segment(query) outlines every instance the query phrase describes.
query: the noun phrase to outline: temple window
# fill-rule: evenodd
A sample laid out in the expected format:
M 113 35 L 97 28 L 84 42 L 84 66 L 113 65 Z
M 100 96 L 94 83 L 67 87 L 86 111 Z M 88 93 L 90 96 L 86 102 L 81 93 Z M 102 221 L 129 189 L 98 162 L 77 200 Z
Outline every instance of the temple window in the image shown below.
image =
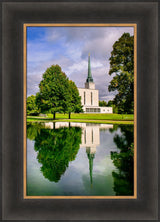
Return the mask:
M 91 91 L 91 105 L 93 105 L 93 95 Z

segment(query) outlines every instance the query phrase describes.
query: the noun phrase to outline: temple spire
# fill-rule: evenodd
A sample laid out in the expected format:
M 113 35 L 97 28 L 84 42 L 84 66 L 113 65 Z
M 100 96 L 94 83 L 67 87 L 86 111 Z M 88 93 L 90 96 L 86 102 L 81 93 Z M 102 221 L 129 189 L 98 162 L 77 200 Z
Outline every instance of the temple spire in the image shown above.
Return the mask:
M 86 82 L 93 82 L 93 80 L 91 72 L 90 58 L 90 52 L 88 55 L 88 76 L 86 80 Z
M 90 149 L 91 148 L 87 149 L 87 155 L 89 160 L 89 164 L 90 178 L 91 188 L 93 184 L 93 175 L 92 177 L 93 169 L 93 160 L 95 157 L 95 153 L 90 153 Z

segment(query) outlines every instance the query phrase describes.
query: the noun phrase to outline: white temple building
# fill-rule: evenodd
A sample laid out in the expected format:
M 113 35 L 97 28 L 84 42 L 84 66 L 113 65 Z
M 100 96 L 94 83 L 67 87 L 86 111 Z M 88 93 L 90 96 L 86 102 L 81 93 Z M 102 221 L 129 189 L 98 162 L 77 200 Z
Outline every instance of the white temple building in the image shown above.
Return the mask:
M 82 129 L 81 140 L 80 148 L 86 148 L 86 151 L 92 154 L 96 153 L 96 149 L 100 144 L 100 131 L 101 129 L 106 130 L 113 129 L 113 124 L 96 124 L 73 122 L 47 122 L 43 123 L 40 123 L 45 126 L 45 128 L 53 129 L 57 129 L 65 127 L 79 127 Z M 108 150 L 114 150 L 115 152 L 115 148 L 108 148 Z
M 90 59 L 90 55 L 89 53 L 88 60 L 88 76 L 85 83 L 85 88 L 78 88 L 79 92 L 79 94 L 81 97 L 81 105 L 82 103 L 84 113 L 112 113 L 112 107 L 100 107 L 99 104 L 99 91 L 95 89 L 95 84 L 92 77 L 91 70 Z

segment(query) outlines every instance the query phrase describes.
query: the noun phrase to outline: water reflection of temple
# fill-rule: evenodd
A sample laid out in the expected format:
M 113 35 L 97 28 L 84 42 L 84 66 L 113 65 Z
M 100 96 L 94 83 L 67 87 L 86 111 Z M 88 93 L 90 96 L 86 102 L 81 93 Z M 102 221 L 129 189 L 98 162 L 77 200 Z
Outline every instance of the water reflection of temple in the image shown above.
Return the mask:
M 98 147 L 100 144 L 100 129 L 108 129 L 113 128 L 113 125 L 109 124 L 101 124 L 85 123 L 67 122 L 47 122 L 49 123 L 44 123 L 45 128 L 56 129 L 63 127 L 80 127 L 82 130 L 81 141 L 80 148 L 86 148 L 86 152 L 89 162 L 90 181 L 90 182 L 92 186 L 93 180 L 92 174 L 93 170 L 93 161 L 95 157 L 97 145 Z
M 94 153 L 96 152 L 96 148 L 99 144 L 100 146 L 100 129 L 108 129 L 113 128 L 113 125 L 111 124 L 101 124 L 85 123 L 67 122 L 46 122 L 48 123 L 44 123 L 46 129 L 47 128 L 53 129 L 53 128 L 57 129 L 61 127 L 81 127 L 82 129 L 81 143 L 80 146 L 81 148 L 86 147 L 90 147 L 90 153 Z

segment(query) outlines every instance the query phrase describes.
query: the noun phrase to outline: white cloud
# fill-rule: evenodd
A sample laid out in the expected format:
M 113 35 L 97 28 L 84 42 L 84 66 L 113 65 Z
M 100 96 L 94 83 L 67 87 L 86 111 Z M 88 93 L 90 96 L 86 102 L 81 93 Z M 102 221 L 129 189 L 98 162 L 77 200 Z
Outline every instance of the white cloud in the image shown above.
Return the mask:
M 109 69 L 109 59 L 112 48 L 114 42 L 118 40 L 124 32 L 130 32 L 131 35 L 133 35 L 133 28 L 129 27 L 54 27 L 46 29 L 45 35 L 35 41 L 29 40 L 27 43 L 28 48 L 27 55 L 27 92 L 30 94 L 35 94 L 38 89 L 38 85 L 42 78 L 42 75 L 47 68 L 54 64 L 60 65 L 62 69 L 70 79 L 74 81 L 78 87 L 83 87 L 87 77 L 88 67 L 88 54 L 90 51 L 91 57 L 91 69 L 94 81 L 95 81 L 96 87 L 99 91 L 99 95 L 101 100 L 108 100 L 113 97 L 115 93 L 108 93 L 108 87 L 109 83 L 113 77 L 108 75 Z

